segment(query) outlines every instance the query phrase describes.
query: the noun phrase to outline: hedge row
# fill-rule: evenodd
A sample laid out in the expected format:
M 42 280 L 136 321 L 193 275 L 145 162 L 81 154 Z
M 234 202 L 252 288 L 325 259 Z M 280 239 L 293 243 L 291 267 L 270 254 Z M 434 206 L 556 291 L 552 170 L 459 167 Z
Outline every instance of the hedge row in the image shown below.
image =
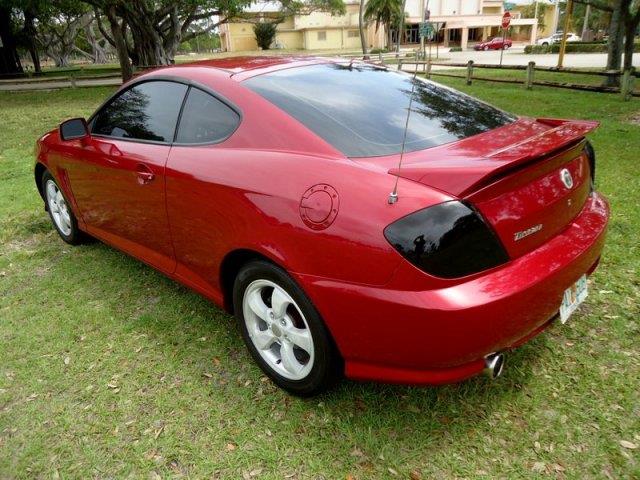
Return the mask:
M 566 53 L 606 53 L 608 47 L 606 43 L 592 42 L 568 42 L 566 45 Z M 560 44 L 553 44 L 551 45 L 529 45 L 525 46 L 524 53 L 529 54 L 560 53 Z M 634 52 L 640 52 L 640 43 L 634 43 Z

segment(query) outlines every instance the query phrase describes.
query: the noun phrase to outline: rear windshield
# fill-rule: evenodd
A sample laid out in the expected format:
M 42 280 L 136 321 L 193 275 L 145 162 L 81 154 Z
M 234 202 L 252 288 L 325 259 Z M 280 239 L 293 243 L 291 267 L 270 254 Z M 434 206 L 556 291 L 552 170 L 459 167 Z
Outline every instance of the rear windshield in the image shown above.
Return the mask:
M 413 76 L 366 65 L 323 64 L 287 69 L 253 77 L 244 82 L 246 86 L 295 118 L 348 157 L 363 157 L 389 155 L 400 153 L 413 81 Z M 487 131 L 514 121 L 514 117 L 485 103 L 458 92 L 418 78 L 416 83 L 405 145 L 405 152 L 420 150 L 454 141 Z

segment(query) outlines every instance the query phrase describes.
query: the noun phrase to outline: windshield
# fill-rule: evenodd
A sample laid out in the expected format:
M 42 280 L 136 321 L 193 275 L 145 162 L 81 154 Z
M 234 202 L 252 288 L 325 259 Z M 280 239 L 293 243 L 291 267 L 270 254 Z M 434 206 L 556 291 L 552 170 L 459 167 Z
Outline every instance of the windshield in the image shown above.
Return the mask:
M 291 115 L 348 157 L 364 157 L 397 154 L 401 149 L 413 80 L 412 76 L 367 65 L 322 64 L 318 65 L 286 69 L 250 78 L 244 82 L 246 86 Z M 406 136 L 405 152 L 416 151 L 455 141 L 499 127 L 514 121 L 514 117 L 485 103 L 451 89 L 418 78 L 416 81 L 411 115 Z

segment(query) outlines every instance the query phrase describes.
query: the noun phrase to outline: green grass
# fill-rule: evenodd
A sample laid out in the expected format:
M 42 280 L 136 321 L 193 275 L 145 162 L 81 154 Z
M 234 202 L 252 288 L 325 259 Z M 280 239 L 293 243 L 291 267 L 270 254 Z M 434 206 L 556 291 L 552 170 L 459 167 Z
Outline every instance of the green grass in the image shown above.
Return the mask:
M 468 87 L 456 79 L 446 82 L 521 115 L 588 118 L 602 121 L 602 127 L 591 136 L 598 155 L 598 186 L 610 199 L 613 213 L 606 250 L 585 306 L 564 326 L 557 325 L 510 355 L 504 376 L 494 383 L 482 377 L 440 388 L 418 388 L 345 382 L 328 394 L 310 400 L 293 399 L 271 385 L 251 362 L 232 319 L 207 301 L 129 257 L 99 243 L 73 248 L 63 243 L 54 233 L 32 180 L 32 150 L 36 137 L 67 117 L 90 114 L 112 89 L 94 88 L 33 93 L 0 93 L 0 244 L 0 478 L 119 478 L 123 477 L 260 478 L 410 478 L 461 478 L 639 478 L 640 449 L 623 448 L 621 441 L 640 444 L 640 328 L 638 324 L 640 295 L 640 182 L 639 178 L 640 126 L 629 121 L 640 116 L 639 101 L 622 102 L 618 96 L 538 88 L 528 92 L 519 86 L 478 83 Z

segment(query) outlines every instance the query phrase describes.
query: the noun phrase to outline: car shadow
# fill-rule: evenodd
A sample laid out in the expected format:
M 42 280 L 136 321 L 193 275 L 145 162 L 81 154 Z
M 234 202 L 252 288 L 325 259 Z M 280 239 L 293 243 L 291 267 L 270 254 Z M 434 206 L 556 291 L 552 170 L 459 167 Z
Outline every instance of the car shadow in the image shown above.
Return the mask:
M 316 397 L 304 399 L 293 397 L 273 387 L 271 402 L 283 403 L 302 418 L 320 410 L 330 416 L 334 425 L 365 434 L 372 426 L 391 437 L 403 435 L 429 435 L 443 438 L 453 430 L 464 430 L 478 428 L 479 424 L 500 421 L 502 412 L 509 409 L 515 395 L 526 395 L 526 387 L 548 342 L 543 334 L 508 354 L 503 375 L 495 380 L 480 376 L 452 385 L 418 387 L 343 380 L 329 391 Z M 260 380 L 263 375 L 246 350 L 233 317 L 220 309 L 198 294 L 175 282 L 145 265 L 100 242 L 82 248 L 99 254 L 95 268 L 107 268 L 115 275 L 127 279 L 127 285 L 122 287 L 130 291 L 145 291 L 153 283 L 160 298 L 142 302 L 143 306 L 134 317 L 129 315 L 121 321 L 135 323 L 135 329 L 159 340 L 161 344 L 170 344 L 172 353 L 188 348 L 189 365 L 210 365 L 213 357 L 218 356 L 222 363 L 240 365 L 250 378 Z M 172 308 L 191 312 L 180 319 L 185 327 L 177 337 L 175 321 L 164 319 L 161 311 L 170 304 Z M 251 409 L 261 410 L 265 407 L 249 400 L 237 407 L 247 415 L 252 415 Z M 193 349 L 193 345 L 216 336 L 217 347 Z M 216 394 L 225 395 L 225 389 L 237 388 L 232 379 L 227 386 L 216 385 Z M 104 298 L 114 294 L 113 289 L 105 285 L 103 293 Z M 205 373 L 187 369 L 199 378 Z M 254 381 L 255 385 L 270 385 L 269 382 Z M 225 378 L 233 378 L 239 371 L 235 371 Z M 205 381 L 201 388 L 212 388 Z M 140 275 L 132 275 L 132 270 L 144 273 Z

